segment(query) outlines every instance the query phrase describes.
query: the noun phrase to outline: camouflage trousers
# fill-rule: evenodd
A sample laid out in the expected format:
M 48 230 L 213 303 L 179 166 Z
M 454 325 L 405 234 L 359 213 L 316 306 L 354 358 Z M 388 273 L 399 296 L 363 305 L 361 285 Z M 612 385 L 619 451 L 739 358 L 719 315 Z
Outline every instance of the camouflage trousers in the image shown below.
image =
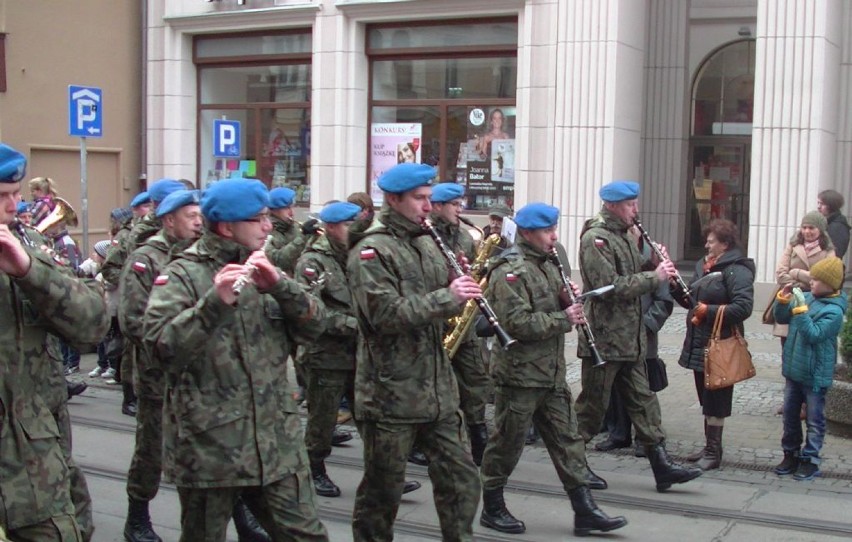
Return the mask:
M 92 538 L 94 527 L 92 513 L 93 507 L 86 480 L 82 470 L 76 464 L 72 455 L 72 440 L 70 416 L 67 408 L 67 404 L 63 404 L 61 408 L 52 412 L 60 434 L 59 444 L 69 471 L 70 495 L 75 511 L 76 522 L 82 535 L 82 540 L 88 542 Z
M 305 432 L 305 443 L 311 464 L 324 461 L 331 454 L 331 443 L 340 403 L 342 397 L 346 396 L 350 405 L 354 405 L 354 371 L 328 370 L 323 369 L 308 368 L 305 372 L 307 380 L 308 414 Z
M 575 403 L 580 434 L 587 443 L 600 431 L 610 400 L 610 396 L 613 389 L 617 390 L 622 399 L 636 431 L 636 441 L 644 445 L 654 445 L 666 439 L 661 424 L 661 412 L 657 396 L 649 388 L 645 362 L 629 362 L 609 361 L 602 367 L 595 367 L 589 358 L 583 358 L 582 363 L 582 390 Z
M 566 492 L 585 484 L 585 443 L 577 430 L 577 421 L 572 406 L 572 398 L 569 389 L 537 388 L 527 388 L 495 386 L 495 429 L 491 434 L 485 450 L 481 470 L 482 489 L 495 489 L 504 487 L 517 464 L 523 451 L 526 437 L 531 423 L 535 426 L 545 445 Z
M 353 533 L 355 541 L 383 542 L 393 540 L 393 527 L 401 499 L 408 455 L 415 441 L 429 460 L 428 473 L 433 485 L 433 494 L 444 541 L 472 541 L 472 525 L 480 497 L 480 486 L 476 467 L 473 462 L 460 415 L 455 414 L 433 422 L 414 424 L 359 421 L 358 426 L 364 445 L 364 475 L 357 490 L 353 514 Z
M 163 438 L 162 430 L 164 381 L 162 372 L 158 369 L 136 370 L 136 383 L 137 405 L 135 447 L 127 477 L 127 493 L 130 498 L 140 501 L 150 501 L 157 495 L 162 474 Z
M 459 346 L 458 350 L 452 361 L 452 365 L 458 384 L 460 400 L 460 408 L 464 416 L 464 420 L 467 425 L 481 424 L 485 423 L 485 407 L 487 402 L 489 383 L 489 378 L 485 368 L 479 340 L 467 340 Z
M 0 536 L 0 541 L 23 542 L 82 542 L 84 539 L 73 516 L 69 515 L 63 515 L 50 518 L 37 524 L 16 529 L 8 532 L 6 537 Z
M 194 488 L 177 487 L 181 504 L 181 542 L 225 542 L 227 529 L 237 498 L 242 498 L 273 540 L 316 541 L 329 541 L 325 526 L 319 520 L 312 483 L 307 468 L 290 474 L 278 481 L 261 487 Z

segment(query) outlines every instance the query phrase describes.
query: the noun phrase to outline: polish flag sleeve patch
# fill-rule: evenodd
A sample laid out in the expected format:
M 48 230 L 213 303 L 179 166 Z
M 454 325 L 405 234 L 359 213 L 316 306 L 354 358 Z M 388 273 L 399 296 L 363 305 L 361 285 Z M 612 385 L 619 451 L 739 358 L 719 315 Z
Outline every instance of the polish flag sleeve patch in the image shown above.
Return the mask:
M 360 251 L 360 260 L 373 260 L 376 256 L 376 252 L 374 248 L 365 248 Z
M 170 276 L 163 274 L 157 276 L 154 282 L 154 285 L 159 286 L 167 284 Z
M 506 276 L 506 281 L 509 283 L 513 283 L 517 281 L 517 277 L 518 276 L 513 273 L 507 273 Z
M 594 243 L 595 247 L 600 248 L 604 248 L 607 244 L 606 240 L 601 238 L 595 238 Z
M 316 271 L 315 269 L 310 267 L 306 267 L 303 272 L 304 277 L 312 278 L 316 276 Z
M 142 262 L 136 261 L 132 263 L 132 268 L 135 272 L 139 273 L 143 273 L 146 272 L 148 268 L 146 264 Z

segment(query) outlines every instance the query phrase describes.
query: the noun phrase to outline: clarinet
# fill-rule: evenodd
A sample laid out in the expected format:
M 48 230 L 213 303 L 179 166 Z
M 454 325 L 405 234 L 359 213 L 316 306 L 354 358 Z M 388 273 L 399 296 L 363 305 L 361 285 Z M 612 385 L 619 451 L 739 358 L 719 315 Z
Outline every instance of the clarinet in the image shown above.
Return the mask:
M 252 282 L 252 278 L 256 268 L 254 265 L 246 264 L 245 269 L 245 273 L 235 280 L 232 287 L 233 295 L 239 296 L 243 288 L 247 285 Z M 267 249 L 273 237 L 271 234 L 266 239 L 260 250 L 266 252 Z
M 481 297 L 474 299 L 480 311 L 487 320 L 494 331 L 497 338 L 504 350 L 507 350 L 518 341 L 511 337 L 502 327 L 499 322 L 496 314 L 485 298 Z M 429 219 L 423 219 L 422 224 L 423 229 L 427 231 L 442 253 L 446 261 L 452 270 L 458 277 L 466 275 L 461 266 L 452 252 L 443 241 Z
M 594 367 L 604 366 L 605 362 L 602 358 L 597 348 L 594 336 L 589 323 L 587 322 L 578 326 L 584 334 L 592 354 Z M 566 274 L 564 266 L 560 258 L 555 246 L 550 250 L 557 266 L 563 285 L 572 304 L 576 303 L 576 297 L 571 287 L 569 279 Z
M 633 218 L 633 223 L 640 233 L 645 243 L 652 249 L 659 260 L 661 261 L 668 259 L 650 237 L 648 233 L 641 223 L 638 216 Z M 679 295 L 690 307 L 694 304 L 692 300 L 691 290 L 685 282 L 679 272 L 675 269 L 674 283 Z
M 21 221 L 16 219 L 12 225 L 13 229 L 17 232 L 22 241 L 25 246 L 32 248 L 37 248 L 35 244 L 30 237 L 27 231 L 25 225 Z

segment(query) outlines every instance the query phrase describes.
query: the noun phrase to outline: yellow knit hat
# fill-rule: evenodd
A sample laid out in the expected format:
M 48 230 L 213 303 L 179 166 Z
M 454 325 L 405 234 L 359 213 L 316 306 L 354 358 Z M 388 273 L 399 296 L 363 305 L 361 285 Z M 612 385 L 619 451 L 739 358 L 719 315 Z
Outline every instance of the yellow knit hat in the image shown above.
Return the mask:
M 810 267 L 810 277 L 821 281 L 836 291 L 840 289 L 844 280 L 844 266 L 841 260 L 836 257 L 829 257 L 818 262 Z

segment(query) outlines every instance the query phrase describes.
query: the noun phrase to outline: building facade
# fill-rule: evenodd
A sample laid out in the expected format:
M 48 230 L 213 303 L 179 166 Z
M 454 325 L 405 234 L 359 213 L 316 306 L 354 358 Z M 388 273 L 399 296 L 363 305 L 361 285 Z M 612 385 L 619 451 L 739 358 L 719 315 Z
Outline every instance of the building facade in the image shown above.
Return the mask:
M 303 206 L 316 210 L 325 202 L 364 189 L 379 199 L 374 179 L 389 166 L 407 159 L 437 165 L 443 180 L 465 183 L 472 215 L 497 202 L 518 206 L 541 200 L 561 208 L 560 235 L 571 254 L 576 254 L 580 225 L 599 209 L 598 187 L 614 179 L 636 179 L 642 183 L 641 220 L 654 238 L 667 245 L 674 259 L 696 259 L 703 254 L 702 227 L 713 217 L 733 218 L 758 265 L 758 283 L 773 283 L 776 261 L 803 214 L 815 208 L 817 193 L 825 187 L 852 194 L 852 2 L 843 0 L 246 0 L 149 0 L 147 12 L 147 169 L 149 176 L 181 176 L 207 183 L 232 175 L 256 176 L 268 184 L 293 186 Z
M 103 131 L 100 137 L 87 137 L 87 211 L 91 244 L 108 236 L 110 210 L 128 203 L 138 191 L 140 175 L 144 173 L 141 144 L 144 131 L 142 105 L 143 73 L 143 11 L 137 2 L 105 2 L 98 0 L 79 0 L 71 2 L 0 0 L 0 140 L 28 154 L 28 178 L 43 176 L 53 178 L 57 183 L 60 195 L 72 204 L 79 217 L 83 212 L 80 138 L 69 136 L 69 85 L 101 88 L 103 93 L 102 113 Z M 79 240 L 82 224 L 71 231 Z M 25 186 L 22 195 L 28 201 L 30 193 Z

